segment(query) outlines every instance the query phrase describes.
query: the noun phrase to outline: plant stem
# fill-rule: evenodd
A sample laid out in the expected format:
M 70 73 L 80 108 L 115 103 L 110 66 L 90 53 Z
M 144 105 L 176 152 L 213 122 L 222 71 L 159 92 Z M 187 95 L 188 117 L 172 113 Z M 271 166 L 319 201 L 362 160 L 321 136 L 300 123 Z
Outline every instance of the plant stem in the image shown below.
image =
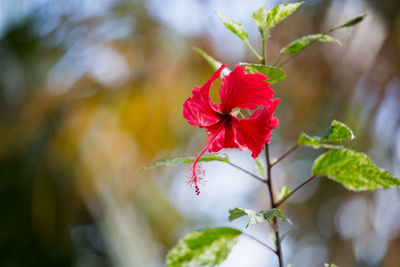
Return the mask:
M 245 43 L 252 53 L 256 56 L 259 61 L 262 61 L 262 58 L 257 52 L 251 45 L 248 41 L 245 41 Z
M 291 196 L 302 187 L 308 183 L 312 180 L 318 176 L 312 175 L 303 182 L 300 184 L 295 188 L 285 197 L 279 201 L 275 204 L 275 207 L 278 207 L 283 203 Z
M 290 61 L 295 58 L 299 53 L 300 55 L 300 52 L 297 52 L 295 53 L 287 59 L 281 64 L 278 66 L 281 68 L 285 65 Z
M 286 152 L 275 161 L 271 164 L 271 168 L 280 161 L 282 160 L 291 153 L 298 148 L 298 144 L 295 145 Z
M 226 163 L 242 171 L 243 172 L 244 172 L 252 177 L 265 184 L 267 184 L 267 181 L 255 174 L 251 172 L 250 172 L 243 168 L 233 163 L 229 162 Z
M 263 37 L 262 42 L 262 57 L 261 64 L 264 65 L 266 64 L 266 56 L 265 47 L 266 41 L 263 36 L 262 39 Z
M 280 53 L 279 56 L 278 56 L 273 64 L 273 66 L 276 66 L 279 62 L 281 58 L 283 55 L 284 54 Z
M 266 144 L 265 147 L 266 158 L 267 174 L 267 182 L 269 195 L 271 204 L 271 208 L 276 208 L 276 205 L 274 200 L 274 196 L 272 182 L 271 169 L 272 167 L 270 163 L 269 148 L 268 144 Z M 278 257 L 280 267 L 284 267 L 282 253 L 281 245 L 278 222 L 276 217 L 274 217 L 273 224 L 273 229 L 275 233 L 275 237 L 276 243 L 275 241 L 276 249 L 276 253 Z
M 262 42 L 263 56 L 263 62 L 265 62 L 261 64 L 265 65 L 266 64 L 267 58 L 266 54 L 267 54 L 266 52 L 268 39 L 269 37 L 269 33 L 270 29 L 268 28 L 264 34 L 262 38 L 263 38 L 262 40 L 263 44 Z
M 274 253 L 277 254 L 277 252 L 272 248 L 266 244 L 252 236 L 246 233 L 242 232 L 243 235 L 249 237 L 251 239 L 252 239 L 265 247 Z

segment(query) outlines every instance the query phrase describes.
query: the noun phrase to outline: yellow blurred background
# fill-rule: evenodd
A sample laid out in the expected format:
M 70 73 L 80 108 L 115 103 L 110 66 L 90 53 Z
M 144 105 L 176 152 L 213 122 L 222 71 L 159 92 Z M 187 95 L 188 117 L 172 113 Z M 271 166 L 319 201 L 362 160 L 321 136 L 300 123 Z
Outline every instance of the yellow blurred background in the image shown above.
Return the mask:
M 104 0 L 98 1 L 0 0 L 0 215 L 0 266 L 163 266 L 166 252 L 185 233 L 194 229 L 216 226 L 232 226 L 242 229 L 245 223 L 228 224 L 227 210 L 236 206 L 256 209 L 267 208 L 265 188 L 222 163 L 204 164 L 207 182 L 198 198 L 184 181 L 188 166 L 161 168 L 138 174 L 140 168 L 162 158 L 181 155 L 198 155 L 206 142 L 206 132 L 189 125 L 182 116 L 182 105 L 195 85 L 202 85 L 214 71 L 191 47 L 198 46 L 232 68 L 239 62 L 257 62 L 239 39 L 226 29 L 213 13 L 214 9 L 243 24 L 249 33 L 251 43 L 260 51 L 257 28 L 251 22 L 251 13 L 265 3 L 269 9 L 279 1 L 209 0 Z M 273 133 L 272 154 L 276 158 L 294 144 L 300 132 L 317 133 L 326 128 L 332 119 L 337 119 L 352 127 L 357 138 L 350 146 L 366 153 L 379 165 L 400 177 L 400 3 L 396 0 L 310 0 L 272 31 L 269 39 L 267 61 L 272 64 L 280 48 L 299 36 L 322 32 L 364 12 L 369 14 L 357 27 L 334 32 L 343 44 L 316 44 L 285 66 L 286 79 L 273 87 L 281 102 L 276 113 L 281 123 Z M 284 244 L 285 261 L 304 267 L 321 266 L 325 262 L 334 262 L 340 266 L 400 267 L 400 190 L 392 190 L 352 194 L 331 181 L 321 179 L 310 184 L 282 209 L 296 225 Z M 274 171 L 274 184 L 277 189 L 284 184 L 293 186 L 309 176 L 312 161 L 321 151 L 301 148 Z M 276 266 L 275 256 L 242 237 L 224 266 Z M 248 153 L 226 150 L 232 161 L 254 171 L 255 167 Z M 247 230 L 269 243 L 267 229 L 262 226 Z M 214 87 L 213 98 L 218 98 Z

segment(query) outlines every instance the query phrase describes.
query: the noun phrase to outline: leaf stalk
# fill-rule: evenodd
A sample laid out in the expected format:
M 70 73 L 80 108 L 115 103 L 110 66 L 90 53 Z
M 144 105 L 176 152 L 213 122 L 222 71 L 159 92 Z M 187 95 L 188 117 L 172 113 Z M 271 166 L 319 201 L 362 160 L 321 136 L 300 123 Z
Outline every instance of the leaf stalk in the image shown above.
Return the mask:
M 300 145 L 296 144 L 276 160 L 272 163 L 271 164 L 271 168 L 286 157 L 298 148 L 299 146 Z
M 314 175 L 312 175 L 303 182 L 296 187 L 285 197 L 276 203 L 275 206 L 278 207 L 282 204 L 291 196 L 297 191 L 305 185 L 311 181 L 318 176 Z
M 243 235 L 251 239 L 252 239 L 268 249 L 274 253 L 277 254 L 277 251 L 272 248 L 263 242 L 253 236 L 246 233 L 242 232 Z
M 266 180 L 251 172 L 231 162 L 225 162 L 230 165 L 231 165 L 231 166 L 236 168 L 249 175 L 259 181 L 265 184 L 267 184 L 267 181 Z

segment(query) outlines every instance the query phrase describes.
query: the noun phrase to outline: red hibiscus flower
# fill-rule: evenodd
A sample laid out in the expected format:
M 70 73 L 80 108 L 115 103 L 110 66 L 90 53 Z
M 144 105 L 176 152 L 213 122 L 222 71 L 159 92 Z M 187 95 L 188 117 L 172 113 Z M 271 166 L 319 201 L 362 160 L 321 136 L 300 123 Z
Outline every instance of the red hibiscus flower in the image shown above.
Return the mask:
M 201 87 L 196 86 L 192 91 L 193 97 L 188 98 L 183 106 L 183 115 L 190 124 L 201 128 L 205 128 L 208 134 L 208 140 L 205 148 L 194 161 L 188 183 L 195 186 L 196 194 L 199 194 L 198 182 L 203 179 L 198 175 L 204 173 L 198 168 L 196 169 L 197 162 L 206 151 L 212 152 L 216 152 L 224 148 L 237 148 L 242 151 L 251 151 L 253 159 L 257 157 L 263 149 L 265 144 L 270 142 L 271 135 L 270 131 L 278 126 L 278 119 L 272 116 L 280 99 L 273 99 L 273 91 L 266 81 L 268 77 L 262 74 L 245 74 L 244 70 L 244 66 L 237 65 L 231 73 L 222 78 L 222 84 L 219 90 L 221 105 L 213 103 L 209 95 L 209 90 L 213 82 L 219 77 L 221 72 L 226 66 L 222 65 L 214 75 Z M 247 119 L 238 119 L 232 112 L 234 108 L 257 110 Z

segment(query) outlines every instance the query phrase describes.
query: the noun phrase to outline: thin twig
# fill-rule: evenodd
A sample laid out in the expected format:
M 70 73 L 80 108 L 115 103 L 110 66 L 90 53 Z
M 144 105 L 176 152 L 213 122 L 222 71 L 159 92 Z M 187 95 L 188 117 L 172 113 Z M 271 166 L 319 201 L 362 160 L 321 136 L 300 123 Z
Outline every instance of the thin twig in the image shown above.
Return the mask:
M 271 164 L 271 168 L 276 164 L 287 156 L 292 152 L 298 148 L 298 144 L 295 145 L 286 152 Z
M 277 252 L 272 248 L 266 244 L 254 237 L 246 233 L 242 232 L 242 234 L 250 238 L 251 239 L 252 239 L 265 247 L 274 253 L 277 254 Z
M 262 61 L 262 58 L 252 46 L 248 41 L 245 41 L 245 43 L 252 53 L 256 56 L 259 61 Z
M 266 161 L 267 169 L 267 179 L 269 191 L 269 195 L 272 208 L 276 208 L 274 197 L 272 182 L 271 172 L 271 168 L 269 152 L 269 147 L 267 143 L 265 146 Z M 276 247 L 276 253 L 278 257 L 280 267 L 284 267 L 283 259 L 282 254 L 281 243 L 279 231 L 279 225 L 276 217 L 274 217 L 273 222 L 273 228 L 275 233 Z
M 275 206 L 278 207 L 283 203 L 291 196 L 302 187 L 308 183 L 316 177 L 318 176 L 312 175 L 303 182 L 300 184 L 295 188 L 285 197 L 276 203 Z
M 279 62 L 281 58 L 283 55 L 281 52 L 274 62 L 272 66 L 276 66 Z
M 255 174 L 233 163 L 229 162 L 226 163 L 242 171 L 256 179 L 265 184 L 267 184 L 267 181 Z
M 281 68 L 285 65 L 290 61 L 296 57 L 296 56 L 300 54 L 300 52 L 297 52 L 295 53 L 284 61 L 284 62 L 279 65 L 279 68 Z

